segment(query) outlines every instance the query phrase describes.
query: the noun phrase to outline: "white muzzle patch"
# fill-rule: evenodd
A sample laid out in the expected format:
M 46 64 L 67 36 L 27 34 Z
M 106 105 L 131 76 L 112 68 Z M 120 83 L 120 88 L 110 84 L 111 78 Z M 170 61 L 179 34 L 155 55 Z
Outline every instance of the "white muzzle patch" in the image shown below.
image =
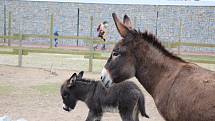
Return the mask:
M 63 109 L 66 111 L 70 112 L 72 109 L 64 104 L 63 105 Z
M 113 82 L 109 73 L 104 67 L 101 73 L 101 81 L 103 82 L 104 86 L 108 88 L 109 87 L 112 85 L 112 81 Z

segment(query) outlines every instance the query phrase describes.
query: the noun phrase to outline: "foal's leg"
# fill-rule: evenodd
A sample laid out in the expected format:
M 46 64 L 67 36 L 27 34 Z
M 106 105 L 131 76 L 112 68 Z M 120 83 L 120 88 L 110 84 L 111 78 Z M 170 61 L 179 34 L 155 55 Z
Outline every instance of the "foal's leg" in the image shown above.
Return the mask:
M 133 118 L 135 121 L 139 121 L 139 111 L 138 104 L 136 104 L 133 110 Z
M 134 120 L 136 121 L 139 121 L 139 111 L 138 112 L 137 110 L 136 115 Z
M 92 111 L 89 111 L 88 114 L 87 119 L 84 121 L 101 121 L 102 116 L 102 112 L 101 114 L 97 114 Z
M 90 111 L 88 113 L 87 119 L 84 121 L 94 121 L 95 117 L 94 119 L 94 113 Z
M 98 116 L 97 116 L 95 121 L 101 121 L 102 117 L 102 115 Z
M 130 113 L 120 113 L 120 115 L 122 119 L 122 121 L 134 121 L 132 116 L 132 112 Z

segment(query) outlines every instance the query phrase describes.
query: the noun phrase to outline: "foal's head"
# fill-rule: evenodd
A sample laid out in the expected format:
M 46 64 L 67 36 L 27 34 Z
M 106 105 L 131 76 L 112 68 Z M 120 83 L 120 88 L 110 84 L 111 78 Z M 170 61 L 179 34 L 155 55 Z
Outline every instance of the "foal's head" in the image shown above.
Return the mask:
M 81 71 L 78 75 L 75 73 L 67 80 L 62 84 L 61 89 L 61 94 L 63 101 L 64 105 L 63 109 L 67 111 L 69 111 L 75 108 L 76 104 L 78 100 L 83 100 L 83 96 L 87 95 L 84 93 L 87 91 L 88 87 L 88 85 L 90 82 L 83 79 L 82 80 L 83 74 L 85 72 Z

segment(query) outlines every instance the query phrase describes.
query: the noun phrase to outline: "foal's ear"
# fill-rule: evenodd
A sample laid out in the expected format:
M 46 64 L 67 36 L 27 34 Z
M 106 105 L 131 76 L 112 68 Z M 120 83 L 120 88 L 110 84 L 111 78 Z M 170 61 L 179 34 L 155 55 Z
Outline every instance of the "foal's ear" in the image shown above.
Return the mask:
M 128 29 L 132 30 L 133 28 L 133 26 L 130 19 L 127 15 L 124 15 L 123 22 L 123 23 Z
M 124 38 L 128 35 L 129 31 L 129 30 L 126 25 L 123 24 L 119 19 L 115 13 L 112 13 L 112 16 L 115 23 L 117 29 L 121 36 L 122 37 Z M 127 18 L 126 21 L 127 23 Z
M 77 78 L 77 74 L 75 72 L 70 78 L 68 81 L 67 86 L 70 87 L 75 84 Z
M 78 79 L 82 79 L 84 72 L 85 71 L 81 71 L 78 75 L 77 77 Z

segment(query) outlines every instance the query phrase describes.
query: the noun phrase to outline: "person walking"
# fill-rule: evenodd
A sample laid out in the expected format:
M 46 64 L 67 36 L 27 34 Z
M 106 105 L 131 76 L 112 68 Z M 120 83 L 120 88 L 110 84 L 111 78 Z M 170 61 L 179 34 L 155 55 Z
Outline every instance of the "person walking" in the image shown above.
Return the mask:
M 54 32 L 54 36 L 55 36 L 54 40 L 55 42 L 54 46 L 57 47 L 58 47 L 58 39 L 59 33 L 57 32 L 59 32 L 57 27 L 55 27 Z
M 100 23 L 97 28 L 98 36 L 100 38 L 105 42 L 106 40 L 106 35 L 107 31 L 108 23 L 109 22 L 105 21 L 101 23 Z M 105 50 L 105 44 L 102 44 L 102 45 L 101 49 L 104 50 Z M 98 47 L 98 43 L 95 47 L 94 45 L 94 49 L 97 49 Z

